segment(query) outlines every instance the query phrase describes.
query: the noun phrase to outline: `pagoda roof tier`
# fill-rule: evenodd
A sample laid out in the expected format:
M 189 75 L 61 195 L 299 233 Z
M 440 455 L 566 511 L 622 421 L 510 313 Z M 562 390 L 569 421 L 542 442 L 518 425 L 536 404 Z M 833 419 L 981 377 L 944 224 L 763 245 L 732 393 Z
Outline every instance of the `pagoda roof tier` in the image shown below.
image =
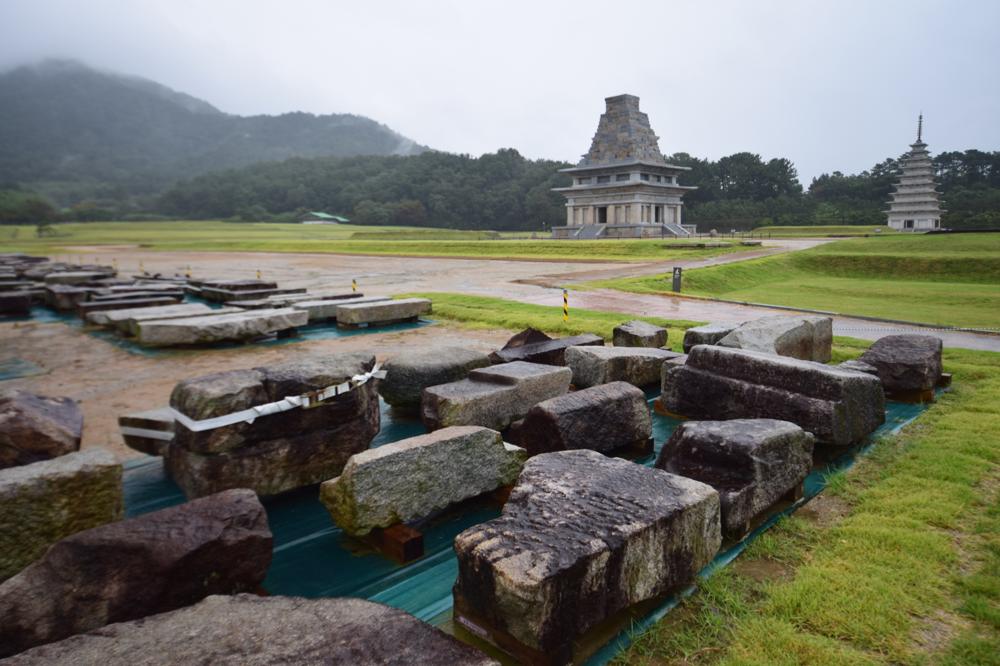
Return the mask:
M 576 173 L 602 171 L 602 170 L 623 171 L 633 167 L 643 167 L 653 171 L 668 172 L 677 172 L 690 171 L 691 167 L 669 164 L 665 162 L 657 162 L 648 160 L 634 159 L 628 159 L 619 161 L 596 164 L 581 165 L 560 169 L 559 172 L 564 173 Z

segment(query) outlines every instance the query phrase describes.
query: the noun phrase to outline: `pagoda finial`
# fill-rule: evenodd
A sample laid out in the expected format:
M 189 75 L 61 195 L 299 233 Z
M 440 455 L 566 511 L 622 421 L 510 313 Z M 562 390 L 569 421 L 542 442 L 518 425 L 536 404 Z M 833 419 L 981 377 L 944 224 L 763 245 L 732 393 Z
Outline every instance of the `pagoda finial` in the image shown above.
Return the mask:
M 917 143 L 921 142 L 922 138 L 922 112 L 921 112 L 918 118 L 918 128 Z

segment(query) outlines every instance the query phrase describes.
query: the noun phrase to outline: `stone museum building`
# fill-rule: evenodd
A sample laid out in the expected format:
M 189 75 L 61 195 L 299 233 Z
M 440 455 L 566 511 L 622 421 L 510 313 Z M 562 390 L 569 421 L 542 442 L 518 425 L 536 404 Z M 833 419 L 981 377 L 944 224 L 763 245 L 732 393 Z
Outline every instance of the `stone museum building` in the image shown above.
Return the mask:
M 901 159 L 901 173 L 895 187 L 887 214 L 889 227 L 903 231 L 927 231 L 940 228 L 940 221 L 942 210 L 940 206 L 940 192 L 937 191 L 934 179 L 934 169 L 927 146 L 922 140 L 922 115 L 919 116 L 917 139 L 911 146 L 911 151 Z
M 625 94 L 606 98 L 606 112 L 602 114 L 589 151 L 577 165 L 560 171 L 573 177 L 570 187 L 554 188 L 566 197 L 567 226 L 552 228 L 553 238 L 607 238 L 686 237 L 694 233 L 694 227 L 682 224 L 682 196 L 696 187 L 680 185 L 678 178 L 690 168 L 668 164 L 660 150 L 657 137 L 651 128 L 647 114 L 639 111 L 639 97 Z

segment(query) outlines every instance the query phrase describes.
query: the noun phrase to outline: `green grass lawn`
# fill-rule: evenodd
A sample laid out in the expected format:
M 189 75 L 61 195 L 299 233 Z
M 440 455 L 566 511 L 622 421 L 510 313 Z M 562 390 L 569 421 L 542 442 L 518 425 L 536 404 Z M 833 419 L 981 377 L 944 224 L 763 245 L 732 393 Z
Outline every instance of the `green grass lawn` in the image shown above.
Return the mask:
M 754 260 L 686 271 L 684 278 L 684 294 L 831 311 L 945 325 L 1000 329 L 1000 234 L 898 235 L 892 237 L 847 239 L 800 252 L 788 253 Z M 577 286 L 611 288 L 640 293 L 668 293 L 670 275 L 661 275 L 594 282 Z
M 136 245 L 153 250 L 176 251 L 239 251 L 304 252 L 385 255 L 464 257 L 471 258 L 609 261 L 644 261 L 677 258 L 705 258 L 743 249 L 738 244 L 708 249 L 665 248 L 663 240 L 572 241 L 524 238 L 524 234 L 503 234 L 500 240 L 480 239 L 481 232 L 399 227 L 366 227 L 355 225 L 316 225 L 218 222 L 214 221 L 184 221 L 180 222 L 120 222 L 55 225 L 56 236 L 38 238 L 32 226 L 0 226 L 0 243 L 6 250 L 45 254 L 72 253 L 73 246 L 112 245 Z M 357 232 L 362 238 L 352 238 Z
M 945 349 L 945 370 L 954 373 L 954 388 L 899 435 L 882 440 L 849 471 L 830 478 L 827 492 L 840 508 L 821 523 L 798 512 L 758 539 L 737 561 L 703 582 L 691 597 L 641 637 L 617 662 L 633 664 L 817 665 L 838 664 L 997 664 L 1000 653 L 1000 372 L 1000 353 Z M 521 329 L 530 325 L 555 335 L 594 332 L 606 337 L 627 314 L 577 310 L 565 325 L 558 307 L 526 305 L 500 299 L 434 293 L 434 317 L 467 326 Z M 834 363 L 858 356 L 870 342 L 839 337 L 834 340 Z M 670 327 L 670 338 L 675 348 L 689 322 L 650 320 Z
M 866 225 L 829 225 L 825 226 L 768 226 L 755 228 L 752 233 L 768 235 L 774 238 L 811 238 L 877 235 L 884 234 L 888 235 L 902 233 L 885 225 L 878 226 Z

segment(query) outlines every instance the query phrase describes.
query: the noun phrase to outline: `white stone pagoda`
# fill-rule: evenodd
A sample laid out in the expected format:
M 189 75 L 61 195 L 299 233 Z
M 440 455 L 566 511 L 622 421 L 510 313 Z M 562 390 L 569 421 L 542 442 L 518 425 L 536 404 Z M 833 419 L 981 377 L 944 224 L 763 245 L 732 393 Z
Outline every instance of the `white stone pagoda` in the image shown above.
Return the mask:
M 927 146 L 922 140 L 922 113 L 918 121 L 917 141 L 911 145 L 911 151 L 901 159 L 901 172 L 887 212 L 889 227 L 902 231 L 926 231 L 940 228 L 940 221 L 942 210 L 940 206 L 940 193 L 936 189 L 934 177 L 934 169 Z
M 652 130 L 647 115 L 639 110 L 639 98 L 628 94 L 605 98 L 606 110 L 602 115 L 590 149 L 577 166 L 560 170 L 573 178 L 571 187 L 553 188 L 566 196 L 567 226 L 552 228 L 554 238 L 609 238 L 686 237 L 693 233 L 694 227 L 682 225 L 682 197 L 686 192 L 697 188 L 678 184 L 678 177 L 690 168 L 668 164 L 658 146 L 658 138 Z

